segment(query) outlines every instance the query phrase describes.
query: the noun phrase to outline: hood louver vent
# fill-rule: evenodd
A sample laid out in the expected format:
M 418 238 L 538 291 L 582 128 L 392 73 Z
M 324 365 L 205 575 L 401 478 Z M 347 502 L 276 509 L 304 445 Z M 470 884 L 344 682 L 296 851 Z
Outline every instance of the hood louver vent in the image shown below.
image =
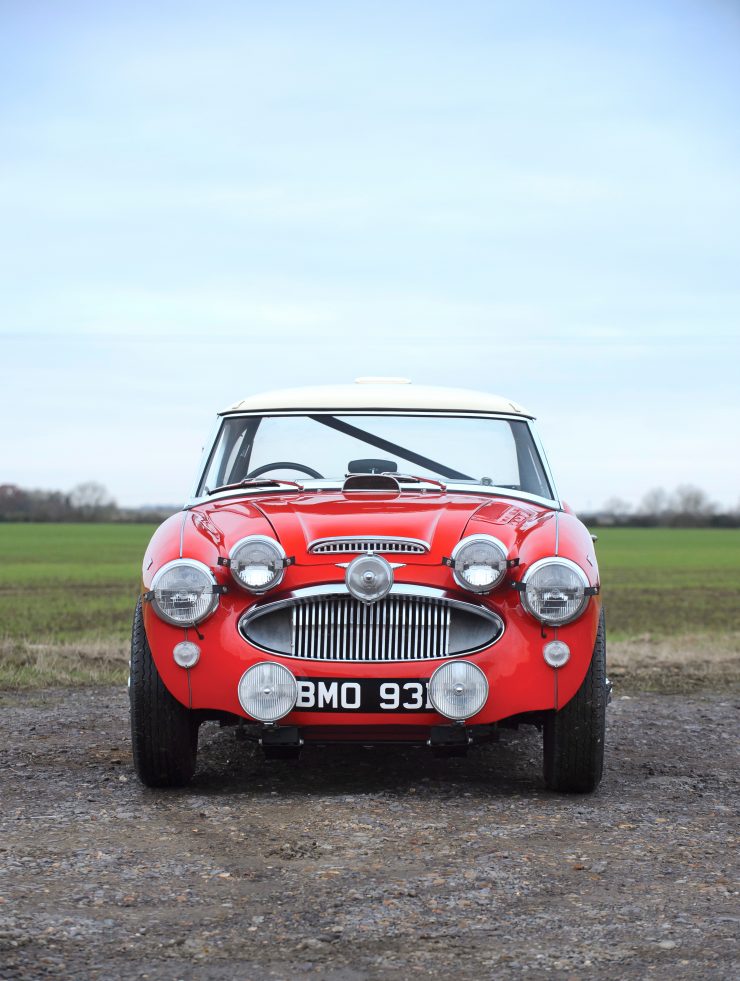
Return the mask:
M 358 554 L 372 552 L 394 554 L 426 554 L 430 547 L 428 543 L 420 540 L 389 537 L 369 537 L 355 536 L 351 537 L 319 539 L 310 543 L 308 548 L 309 554 Z

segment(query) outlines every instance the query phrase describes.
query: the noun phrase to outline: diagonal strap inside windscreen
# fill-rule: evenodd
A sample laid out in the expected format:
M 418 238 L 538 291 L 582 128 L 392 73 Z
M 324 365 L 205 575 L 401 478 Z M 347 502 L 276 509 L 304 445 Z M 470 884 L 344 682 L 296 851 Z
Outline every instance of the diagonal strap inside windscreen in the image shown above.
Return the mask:
M 310 419 L 344 434 L 358 439 L 385 452 L 394 454 L 425 469 L 454 480 L 470 480 L 474 479 L 467 475 L 446 466 L 434 460 L 347 423 L 332 416 L 320 415 L 311 415 Z

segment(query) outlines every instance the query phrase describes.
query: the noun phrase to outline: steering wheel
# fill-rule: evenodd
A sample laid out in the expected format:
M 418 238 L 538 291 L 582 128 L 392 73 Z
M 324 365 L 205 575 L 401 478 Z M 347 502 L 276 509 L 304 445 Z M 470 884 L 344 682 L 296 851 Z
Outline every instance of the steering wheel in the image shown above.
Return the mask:
M 316 479 L 323 479 L 322 475 L 315 470 L 302 464 L 286 461 L 280 461 L 263 465 L 256 468 L 246 475 L 246 479 L 254 478 L 273 470 L 278 469 L 288 469 L 300 471 Z

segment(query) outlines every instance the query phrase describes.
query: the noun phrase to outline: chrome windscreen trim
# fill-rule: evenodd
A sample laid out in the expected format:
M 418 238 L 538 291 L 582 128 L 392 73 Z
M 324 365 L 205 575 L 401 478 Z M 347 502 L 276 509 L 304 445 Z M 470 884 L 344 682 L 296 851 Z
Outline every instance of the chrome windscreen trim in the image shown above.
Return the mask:
M 552 495 L 552 499 L 557 505 L 558 510 L 562 510 L 562 504 L 547 456 L 537 428 L 532 419 L 527 419 L 527 425 L 542 465 Z

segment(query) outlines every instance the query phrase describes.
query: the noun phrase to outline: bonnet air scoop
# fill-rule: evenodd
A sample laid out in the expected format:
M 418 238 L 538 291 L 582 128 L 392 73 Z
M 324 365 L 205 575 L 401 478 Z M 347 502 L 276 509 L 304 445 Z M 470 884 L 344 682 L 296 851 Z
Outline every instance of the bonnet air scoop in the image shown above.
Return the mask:
M 346 477 L 342 489 L 342 493 L 353 492 L 391 492 L 400 493 L 400 485 L 397 479 L 388 474 L 381 474 L 364 473 L 360 474 L 350 474 Z

